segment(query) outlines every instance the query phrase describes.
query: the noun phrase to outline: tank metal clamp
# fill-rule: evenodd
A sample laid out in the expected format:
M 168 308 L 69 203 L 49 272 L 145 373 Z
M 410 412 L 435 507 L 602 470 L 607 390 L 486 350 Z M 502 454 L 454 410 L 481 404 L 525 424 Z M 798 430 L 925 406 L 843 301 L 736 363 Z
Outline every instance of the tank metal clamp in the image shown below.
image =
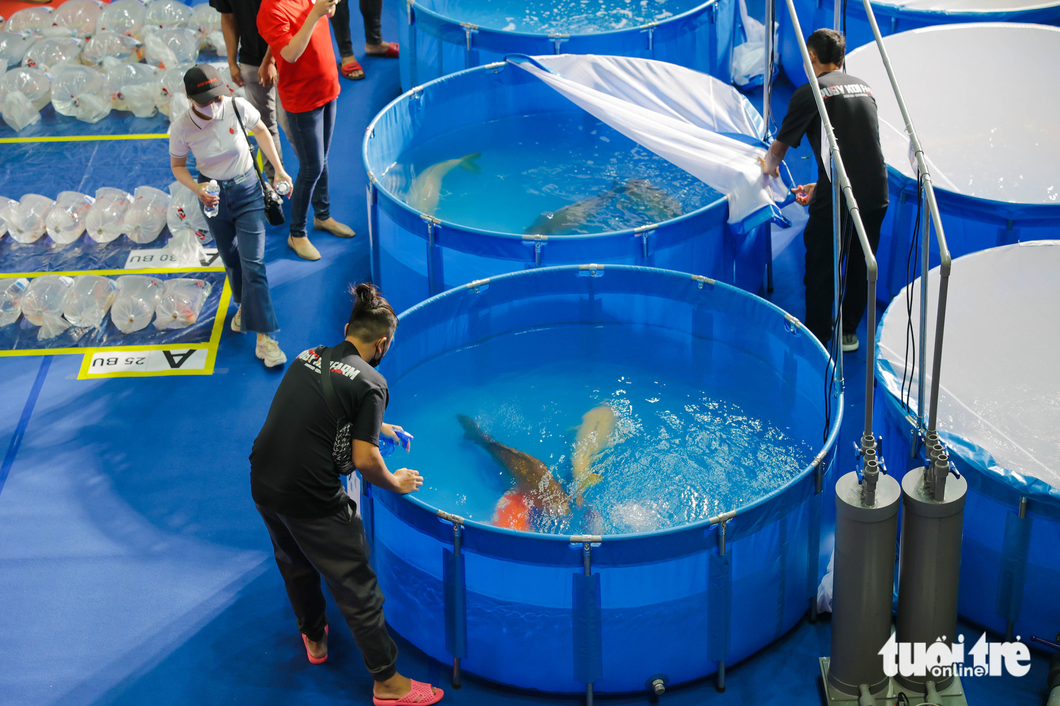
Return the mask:
M 437 510 L 436 515 L 441 519 L 458 526 L 463 526 L 465 520 L 461 517 L 442 510 Z
M 584 264 L 579 266 L 579 276 L 587 276 L 592 277 L 603 276 L 605 268 L 605 265 L 599 264 Z
M 707 277 L 696 275 L 691 275 L 692 281 L 697 283 L 697 289 L 703 289 L 705 285 L 707 286 L 714 287 L 716 284 L 716 280 Z
M 569 538 L 569 542 L 572 547 L 579 546 L 586 544 L 589 544 L 593 546 L 601 546 L 604 537 L 597 535 L 571 535 Z
M 487 279 L 482 279 L 473 281 L 467 284 L 465 288 L 473 290 L 476 294 L 480 292 L 480 290 L 484 290 L 489 287 L 490 279 L 486 278 Z

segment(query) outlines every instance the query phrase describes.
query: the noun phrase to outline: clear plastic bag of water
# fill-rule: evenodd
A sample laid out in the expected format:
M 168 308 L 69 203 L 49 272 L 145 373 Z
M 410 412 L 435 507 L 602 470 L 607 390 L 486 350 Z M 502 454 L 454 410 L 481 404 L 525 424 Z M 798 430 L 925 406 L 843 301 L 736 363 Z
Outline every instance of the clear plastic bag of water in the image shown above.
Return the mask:
M 8 18 L 4 26 L 5 31 L 17 34 L 26 37 L 32 36 L 41 37 L 45 28 L 51 27 L 53 23 L 54 11 L 51 7 L 29 7 L 17 11 Z
M 30 68 L 15 68 L 6 72 L 0 80 L 0 113 L 7 124 L 15 130 L 19 131 L 40 121 L 40 111 L 50 100 L 50 81 L 43 71 Z
M 152 117 L 156 111 L 154 99 L 157 91 L 157 83 L 160 75 L 157 68 L 144 64 L 125 63 L 105 69 L 104 82 L 103 94 L 113 105 L 115 109 L 131 111 L 138 117 Z
M 211 285 L 203 280 L 179 278 L 166 281 L 156 309 L 155 327 L 159 329 L 181 329 L 192 325 L 197 321 L 211 290 Z
M 0 326 L 5 326 L 15 323 L 21 315 L 21 302 L 30 283 L 27 278 L 9 279 L 0 279 Z
M 102 187 L 96 191 L 95 202 L 86 219 L 86 230 L 90 238 L 96 242 L 102 244 L 109 243 L 121 235 L 123 218 L 133 200 L 133 196 L 123 190 L 111 187 Z
M 146 63 L 164 69 L 182 65 L 198 63 L 200 39 L 194 30 L 185 28 L 154 30 L 145 30 L 144 43 L 144 59 Z
M 48 72 L 64 64 L 78 64 L 84 44 L 84 40 L 69 37 L 60 39 L 44 39 L 34 44 L 26 53 L 23 59 L 23 66 Z
M 75 278 L 63 308 L 64 318 L 72 325 L 78 327 L 100 328 L 107 314 L 119 294 L 119 286 L 114 280 L 98 275 L 86 274 Z
M 48 234 L 53 241 L 59 244 L 69 244 L 78 239 L 85 230 L 87 217 L 95 200 L 89 196 L 75 191 L 65 191 L 60 193 L 45 220 Z
M 146 14 L 146 8 L 141 0 L 116 0 L 105 7 L 97 23 L 97 32 L 106 31 L 124 34 L 137 39 L 141 38 Z
M 18 34 L 4 31 L 0 33 L 0 71 L 5 71 L 9 68 L 20 65 L 27 51 L 38 40 L 34 37 L 24 37 Z
M 220 56 L 225 56 L 227 51 L 223 32 L 220 30 L 209 32 L 204 41 L 204 47 L 210 49 Z
M 39 327 L 38 340 L 45 340 L 57 337 L 71 325 L 63 317 L 63 310 L 73 284 L 73 278 L 55 275 L 43 275 L 33 279 L 23 297 L 21 307 L 22 313 L 28 322 Z
M 193 237 L 199 244 L 205 244 L 213 240 L 206 219 L 203 214 L 197 194 L 179 182 L 174 181 L 169 188 L 171 197 L 167 213 L 167 224 L 171 233 L 175 238 L 180 234 L 187 234 Z
M 119 294 L 111 308 L 111 320 L 120 331 L 126 334 L 141 330 L 150 324 L 162 291 L 162 281 L 156 278 L 140 275 L 126 275 L 118 278 Z
M 156 106 L 161 114 L 170 115 L 170 106 L 173 99 L 178 96 L 186 96 L 184 91 L 183 76 L 193 65 L 185 64 L 168 68 L 161 73 L 158 84 L 159 90 L 156 96 Z
M 8 125 L 16 131 L 20 131 L 32 125 L 37 123 L 41 120 L 40 111 L 34 107 L 27 97 L 20 92 L 11 92 L 4 96 L 3 100 L 0 104 L 0 114 Z
M 145 27 L 153 27 L 159 29 L 186 28 L 190 19 L 192 12 L 191 8 L 176 0 L 153 0 L 146 5 Z
M 4 215 L 6 209 L 13 206 L 17 208 L 18 201 L 0 195 L 0 237 L 2 237 L 8 233 L 8 225 Z
M 221 13 L 213 7 L 207 2 L 194 6 L 190 20 L 189 27 L 196 29 L 199 33 L 201 39 L 205 42 L 209 42 L 209 37 L 212 33 L 221 32 Z M 222 34 L 222 39 L 221 50 L 216 51 L 221 57 L 225 56 L 223 38 Z
M 149 186 L 140 186 L 135 190 L 133 203 L 125 213 L 122 222 L 122 233 L 129 237 L 131 241 L 142 244 L 153 242 L 158 236 L 166 225 L 166 216 L 169 203 L 169 195 L 163 191 Z
M 97 23 L 102 13 L 102 4 L 96 0 L 68 0 L 59 7 L 54 16 L 54 25 L 58 27 L 64 27 L 72 29 L 77 37 L 86 38 L 95 34 Z
M 60 68 L 56 74 L 52 84 L 52 103 L 57 113 L 78 119 L 87 123 L 95 123 L 108 116 L 114 106 L 102 96 L 103 84 L 103 76 L 92 67 L 68 65 Z
M 142 58 L 142 43 L 136 38 L 113 31 L 97 32 L 87 43 L 82 52 L 82 61 L 87 65 L 100 68 L 109 68 L 115 63 L 136 63 Z
M 41 238 L 46 230 L 46 218 L 55 201 L 43 196 L 34 194 L 26 194 L 14 205 L 10 204 L 3 209 L 2 216 L 7 223 L 9 236 L 21 243 L 31 243 Z

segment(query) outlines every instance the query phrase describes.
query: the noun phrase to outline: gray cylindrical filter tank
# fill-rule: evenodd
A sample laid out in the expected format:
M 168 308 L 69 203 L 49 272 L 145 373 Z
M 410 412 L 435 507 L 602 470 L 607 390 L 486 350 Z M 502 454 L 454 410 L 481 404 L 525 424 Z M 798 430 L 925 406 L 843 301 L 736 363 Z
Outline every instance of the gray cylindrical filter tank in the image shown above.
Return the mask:
M 883 659 L 878 653 L 890 637 L 893 593 L 895 544 L 897 535 L 897 516 L 901 495 L 899 483 L 887 475 L 873 474 L 876 480 L 875 497 L 870 493 L 870 506 L 866 507 L 864 490 L 855 472 L 840 477 L 836 487 L 836 517 L 832 633 L 828 680 L 833 687 L 846 694 L 859 695 L 859 685 L 866 685 L 874 695 L 887 687 L 888 679 L 883 670 Z
M 960 563 L 963 528 L 963 515 L 968 485 L 964 478 L 947 477 L 942 470 L 942 500 L 935 499 L 939 476 L 934 467 L 926 485 L 924 467 L 908 471 L 902 481 L 903 513 L 899 567 L 899 586 L 896 637 L 898 643 L 924 643 L 929 646 L 940 638 L 950 646 L 956 638 Z M 939 691 L 946 690 L 953 682 L 953 676 L 937 678 L 929 673 L 924 676 L 896 676 L 897 683 L 906 688 L 923 692 L 928 681 L 934 681 Z M 943 463 L 948 470 L 948 460 L 943 456 Z

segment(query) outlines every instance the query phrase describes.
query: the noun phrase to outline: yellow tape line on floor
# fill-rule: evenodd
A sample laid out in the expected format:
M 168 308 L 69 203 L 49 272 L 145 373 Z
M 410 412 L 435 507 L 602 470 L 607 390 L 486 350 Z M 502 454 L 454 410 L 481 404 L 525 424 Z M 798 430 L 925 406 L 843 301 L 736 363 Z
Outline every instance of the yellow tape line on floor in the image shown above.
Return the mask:
M 97 135 L 67 136 L 56 136 L 13 138 L 0 138 L 0 144 L 36 143 L 63 142 L 104 141 L 129 140 L 168 139 L 170 134 L 130 134 L 128 135 Z
M 213 267 L 192 267 L 165 269 L 128 269 L 65 271 L 10 273 L 0 272 L 0 277 L 7 278 L 30 278 L 49 275 L 72 277 L 88 274 L 107 276 L 165 274 L 188 274 L 218 272 L 225 272 L 224 268 L 220 266 Z

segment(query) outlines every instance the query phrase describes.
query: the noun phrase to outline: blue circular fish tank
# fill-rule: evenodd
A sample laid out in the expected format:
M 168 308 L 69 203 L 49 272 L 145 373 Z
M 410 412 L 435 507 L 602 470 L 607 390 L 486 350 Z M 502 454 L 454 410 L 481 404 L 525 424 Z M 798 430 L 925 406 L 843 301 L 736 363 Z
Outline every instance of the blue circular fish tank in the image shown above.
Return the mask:
M 735 0 L 645 0 L 634 3 L 617 0 L 597 0 L 592 3 L 557 3 L 547 0 L 405 0 L 405 15 L 399 23 L 401 85 L 406 90 L 451 73 L 499 61 L 509 54 L 602 54 L 654 59 L 686 66 L 730 82 Z
M 658 676 L 674 684 L 701 678 L 751 655 L 793 628 L 815 598 L 834 526 L 834 447 L 841 421 L 842 395 L 825 406 L 829 355 L 796 319 L 756 296 L 708 278 L 657 269 L 606 264 L 541 268 L 483 279 L 434 297 L 402 313 L 394 346 L 380 367 L 392 390 L 386 418 L 416 436 L 410 452 L 398 449 L 388 464 L 418 469 L 426 481 L 418 493 L 402 496 L 361 484 L 359 501 L 391 627 L 425 653 L 484 679 L 516 687 L 558 693 L 642 691 Z M 511 503 L 524 502 L 526 524 L 512 524 Z
M 728 225 L 729 201 L 720 193 L 594 117 L 531 74 L 506 62 L 453 74 L 406 93 L 386 107 L 368 127 L 362 149 L 367 176 L 372 280 L 386 291 L 399 312 L 448 289 L 478 279 L 524 269 L 592 262 L 656 267 L 700 274 L 755 292 L 761 286 L 770 251 L 768 222 L 738 234 Z M 751 104 L 730 87 L 715 82 L 715 91 L 730 90 L 747 115 L 760 118 Z

